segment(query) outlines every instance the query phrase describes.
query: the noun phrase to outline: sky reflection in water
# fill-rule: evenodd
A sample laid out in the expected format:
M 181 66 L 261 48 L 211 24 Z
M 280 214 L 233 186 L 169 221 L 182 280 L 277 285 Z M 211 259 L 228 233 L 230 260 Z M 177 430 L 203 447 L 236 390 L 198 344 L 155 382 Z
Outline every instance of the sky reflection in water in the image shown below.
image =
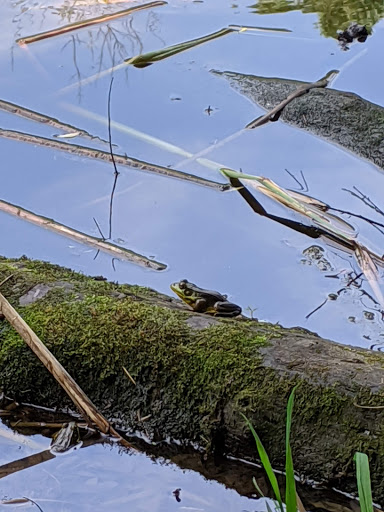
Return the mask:
M 312 136 L 280 122 L 249 132 L 242 132 L 239 137 L 220 147 L 217 142 L 240 130 L 263 111 L 209 71 L 214 69 L 310 81 L 316 80 L 333 68 L 343 69 L 333 86 L 362 95 L 365 99 L 384 105 L 377 67 L 384 35 L 382 22 L 377 24 L 365 45 L 353 44 L 348 52 L 342 52 L 335 39 L 322 37 L 316 26 L 317 14 L 298 11 L 259 15 L 243 1 L 232 7 L 219 1 L 200 3 L 172 2 L 167 6 L 137 13 L 127 18 L 35 43 L 24 49 L 14 45 L 14 39 L 77 20 L 83 9 L 80 4 L 70 13 L 69 2 L 42 3 L 21 13 L 30 2 L 13 2 L 1 7 L 0 64 L 5 71 L 0 78 L 1 98 L 53 116 L 107 139 L 107 127 L 73 109 L 79 107 L 106 118 L 110 74 L 80 86 L 75 83 L 120 63 L 127 57 L 205 35 L 231 24 L 277 27 L 293 30 L 288 34 L 231 34 L 143 69 L 125 68 L 115 72 L 112 97 L 112 119 L 194 153 L 211 148 L 206 157 L 231 168 L 270 177 L 285 188 L 297 187 L 285 169 L 297 175 L 302 170 L 309 185 L 309 194 L 337 207 L 371 216 L 356 199 L 341 189 L 356 186 L 379 204 L 383 177 L 374 166 Z M 253 214 L 236 193 L 220 193 L 175 180 L 121 168 L 114 205 L 113 238 L 129 248 L 168 264 L 167 272 L 153 273 L 119 261 L 113 270 L 110 257 L 101 254 L 95 259 L 95 251 L 0 213 L 3 256 L 26 256 L 48 260 L 90 274 L 102 274 L 110 279 L 145 285 L 170 294 L 169 284 L 184 277 L 202 286 L 230 294 L 230 300 L 255 310 L 256 317 L 288 326 L 300 325 L 334 340 L 368 347 L 381 341 L 382 321 L 371 300 L 359 290 L 351 288 L 306 320 L 305 316 L 322 303 L 328 295 L 344 287 L 348 278 L 330 279 L 325 276 L 359 270 L 351 257 L 321 243 L 333 271 L 322 272 L 301 253 L 314 242 L 301 235 Z M 107 233 L 109 196 L 114 173 L 110 165 L 0 138 L 4 174 L 1 198 L 98 237 L 93 217 Z M 118 131 L 112 130 L 116 151 L 147 161 L 176 167 L 185 159 Z M 0 126 L 51 137 L 55 130 L 0 112 Z M 179 169 L 223 182 L 220 175 L 192 161 Z M 383 236 L 361 225 L 361 234 L 379 254 Z M 284 210 L 264 198 L 260 199 L 269 211 L 284 215 Z M 99 16 L 105 6 L 85 10 Z M 74 139 L 70 142 L 88 145 L 87 141 Z M 375 313 L 372 321 L 364 311 Z M 214 110 L 209 116 L 206 111 L 209 105 Z M 59 11 L 60 4 L 68 7 Z

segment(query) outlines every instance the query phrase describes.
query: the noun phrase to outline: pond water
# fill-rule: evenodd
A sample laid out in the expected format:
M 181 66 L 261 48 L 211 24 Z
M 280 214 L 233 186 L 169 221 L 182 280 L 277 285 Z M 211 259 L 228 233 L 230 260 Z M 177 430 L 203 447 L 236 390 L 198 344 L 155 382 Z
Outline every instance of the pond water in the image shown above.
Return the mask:
M 16 438 L 6 427 L 0 425 L 0 471 L 3 478 L 0 482 L 0 500 L 13 500 L 27 498 L 38 504 L 44 512 L 91 511 L 175 511 L 188 510 L 196 512 L 201 511 L 210 511 L 246 512 L 266 510 L 265 499 L 257 500 L 241 496 L 234 490 L 226 489 L 222 484 L 207 480 L 197 472 L 179 469 L 176 465 L 164 459 L 154 459 L 141 452 L 127 452 L 116 445 L 98 444 L 55 457 L 49 452 L 50 440 L 40 435 L 26 437 L 19 434 Z M 3 465 L 20 460 L 18 469 L 6 467 L 10 474 L 6 475 Z M 36 508 L 32 502 L 25 502 L 23 508 Z M 8 503 L 6 507 L 13 509 L 17 504 Z
M 211 70 L 312 82 L 334 69 L 340 70 L 331 88 L 360 95 L 365 100 L 384 107 L 380 62 L 384 42 L 383 1 L 304 2 L 278 1 L 206 1 L 170 0 L 168 4 L 138 11 L 131 15 L 25 45 L 17 45 L 16 39 L 137 5 L 132 1 L 70 0 L 10 0 L 0 5 L 0 99 L 42 113 L 108 140 L 108 94 L 112 75 L 111 111 L 113 152 L 217 181 L 227 183 L 212 162 L 244 172 L 268 177 L 286 189 L 301 190 L 298 184 L 287 171 L 308 184 L 308 194 L 337 208 L 384 222 L 380 210 L 384 177 L 382 167 L 284 122 L 269 123 L 255 131 L 242 129 L 265 111 Z M 0 211 L 1 256 L 38 258 L 112 280 L 148 286 L 169 294 L 169 284 L 183 278 L 229 295 L 229 299 L 262 320 L 310 329 L 335 341 L 365 347 L 384 348 L 382 307 L 365 276 L 351 282 L 361 271 L 354 256 L 254 213 L 236 191 L 226 192 L 120 165 L 113 204 L 112 239 L 116 244 L 167 264 L 167 270 L 156 272 L 122 261 Z M 122 457 L 115 450 L 97 445 L 62 459 L 58 458 L 35 469 L 12 475 L 2 482 L 2 494 L 10 496 L 50 497 L 43 490 L 56 485 L 55 503 L 44 502 L 44 510 L 171 510 L 263 510 L 264 505 L 222 490 L 218 484 L 204 482 L 200 475 L 178 471 L 172 466 L 161 466 L 162 476 L 158 476 L 158 466 L 143 456 Z M 94 218 L 104 235 L 108 235 L 111 191 L 114 179 L 113 165 L 50 148 L 0 137 L 2 180 L 1 199 L 95 237 L 100 236 Z M 142 68 L 122 64 L 124 59 L 210 34 L 230 25 L 267 28 L 271 30 L 235 32 Z M 108 145 L 95 140 L 54 138 L 61 130 L 0 110 L 0 127 L 108 151 Z M 383 234 L 352 216 L 343 218 L 357 228 L 359 240 L 379 255 L 383 254 Z M 367 26 L 370 34 L 365 43 L 353 42 L 346 52 L 336 40 L 336 31 L 346 29 L 352 20 Z M 303 219 L 255 192 L 268 212 L 298 221 Z M 99 480 L 99 469 L 113 471 L 125 459 L 118 481 L 126 481 L 126 488 L 113 479 Z M 8 462 L 20 450 L 10 443 L 2 462 Z M 187 489 L 179 505 L 171 491 L 179 487 Z M 73 492 L 70 500 L 59 491 L 63 481 Z M 91 499 L 79 495 L 86 484 L 93 494 Z M 361 197 L 378 205 L 376 211 L 362 202 Z M 117 503 L 111 504 L 109 492 L 111 488 Z M 201 152 L 211 165 L 197 159 Z M 378 136 L 383 136 L 383 125 L 377 125 Z M 78 466 L 81 483 L 72 466 Z M 330 293 L 338 300 L 326 300 Z
M 16 39 L 136 5 L 131 2 L 9 0 L 1 6 L 0 77 L 1 98 L 73 125 L 108 140 L 107 113 L 109 81 L 114 76 L 111 104 L 111 119 L 127 128 L 111 127 L 115 152 L 225 183 L 218 171 L 147 141 L 146 135 L 171 144 L 193 156 L 205 150 L 205 158 L 230 168 L 271 178 L 282 187 L 300 190 L 288 171 L 300 179 L 303 172 L 310 195 L 336 207 L 379 220 L 383 218 L 345 190 L 358 189 L 380 207 L 383 173 L 377 166 L 315 136 L 284 123 L 271 123 L 256 130 L 241 130 L 264 111 L 210 70 L 315 82 L 333 68 L 341 71 L 331 87 L 361 95 L 366 100 L 384 106 L 384 96 L 378 64 L 384 37 L 383 3 L 369 1 L 365 8 L 351 1 L 335 7 L 335 15 L 327 4 L 304 2 L 300 11 L 292 2 L 262 2 L 249 7 L 249 2 L 196 2 L 179 0 L 104 23 L 22 46 L 15 43 Z M 110 279 L 152 287 L 168 294 L 170 283 L 183 278 L 229 295 L 230 300 L 253 310 L 256 317 L 288 326 L 300 325 L 336 341 L 367 347 L 383 347 L 381 309 L 364 277 L 349 287 L 350 279 L 361 272 L 355 258 L 316 239 L 328 263 L 325 269 L 305 253 L 315 242 L 310 238 L 253 213 L 236 192 L 225 193 L 182 181 L 120 166 L 113 206 L 112 238 L 116 243 L 167 264 L 167 270 L 155 273 L 119 260 L 82 245 L 0 212 L 2 255 L 44 259 L 92 275 L 101 274 Z M 109 230 L 109 201 L 114 178 L 111 164 L 21 142 L 0 138 L 3 177 L 1 199 L 91 235 L 100 236 L 94 218 L 106 237 Z M 140 69 L 122 64 L 126 58 L 209 34 L 232 24 L 289 30 L 235 32 Z M 59 130 L 0 111 L 0 127 L 52 138 Z M 363 45 L 355 42 L 345 52 L 336 39 L 336 29 L 344 30 L 352 19 L 367 25 L 371 34 Z M 382 234 L 365 223 L 358 225 L 355 218 L 344 218 L 359 230 L 359 239 L 382 255 Z M 259 193 L 258 198 L 270 213 L 301 220 Z M 107 144 L 90 143 L 80 137 L 63 141 L 109 150 Z M 339 289 L 338 300 L 328 302 L 307 319 L 308 315 Z

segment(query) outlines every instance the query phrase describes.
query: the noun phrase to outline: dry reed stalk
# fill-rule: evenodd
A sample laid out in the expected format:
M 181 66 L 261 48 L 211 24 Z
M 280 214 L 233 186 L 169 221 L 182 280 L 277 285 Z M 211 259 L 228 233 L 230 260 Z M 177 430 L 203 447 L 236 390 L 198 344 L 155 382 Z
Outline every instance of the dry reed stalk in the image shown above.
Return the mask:
M 30 36 L 20 38 L 16 40 L 16 43 L 22 46 L 29 44 L 48 38 L 67 33 L 71 31 L 91 26 L 109 21 L 132 14 L 134 12 L 145 9 L 166 5 L 167 1 L 154 1 L 152 2 L 133 7 L 108 15 L 104 15 L 84 21 L 81 21 L 66 25 L 62 27 Z
M 78 242 L 95 248 L 96 249 L 109 254 L 116 258 L 123 259 L 144 267 L 157 271 L 164 270 L 168 267 L 163 263 L 152 260 L 130 250 L 123 248 L 112 243 L 86 234 L 56 222 L 52 219 L 38 215 L 20 207 L 4 201 L 0 200 L 0 211 L 7 213 L 49 230 Z
M 65 391 L 82 414 L 86 420 L 97 425 L 101 432 L 120 437 L 113 429 L 107 420 L 97 409 L 91 401 L 65 369 L 41 341 L 35 333 L 21 317 L 13 307 L 0 292 L 0 311 L 22 338 Z

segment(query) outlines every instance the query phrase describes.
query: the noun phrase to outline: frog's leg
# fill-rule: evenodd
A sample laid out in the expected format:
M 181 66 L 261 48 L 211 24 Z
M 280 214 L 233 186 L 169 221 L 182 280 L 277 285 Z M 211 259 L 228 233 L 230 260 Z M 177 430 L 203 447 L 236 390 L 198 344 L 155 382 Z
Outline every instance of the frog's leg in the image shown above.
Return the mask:
M 233 303 L 226 301 L 219 301 L 215 303 L 215 305 L 216 315 L 221 316 L 232 317 L 240 315 L 242 310 L 241 307 Z
M 207 308 L 207 303 L 206 299 L 202 298 L 201 298 L 197 300 L 193 306 L 194 311 L 199 312 L 206 312 Z

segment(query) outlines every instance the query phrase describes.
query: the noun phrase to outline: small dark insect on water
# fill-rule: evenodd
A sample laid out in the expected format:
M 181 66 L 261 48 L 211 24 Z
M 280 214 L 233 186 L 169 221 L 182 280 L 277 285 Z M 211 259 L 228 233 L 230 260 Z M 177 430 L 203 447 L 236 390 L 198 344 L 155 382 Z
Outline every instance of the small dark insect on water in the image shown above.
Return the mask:
M 177 502 L 181 502 L 181 496 L 180 498 L 181 488 L 177 488 L 177 489 L 173 491 L 173 495 L 175 496 Z

